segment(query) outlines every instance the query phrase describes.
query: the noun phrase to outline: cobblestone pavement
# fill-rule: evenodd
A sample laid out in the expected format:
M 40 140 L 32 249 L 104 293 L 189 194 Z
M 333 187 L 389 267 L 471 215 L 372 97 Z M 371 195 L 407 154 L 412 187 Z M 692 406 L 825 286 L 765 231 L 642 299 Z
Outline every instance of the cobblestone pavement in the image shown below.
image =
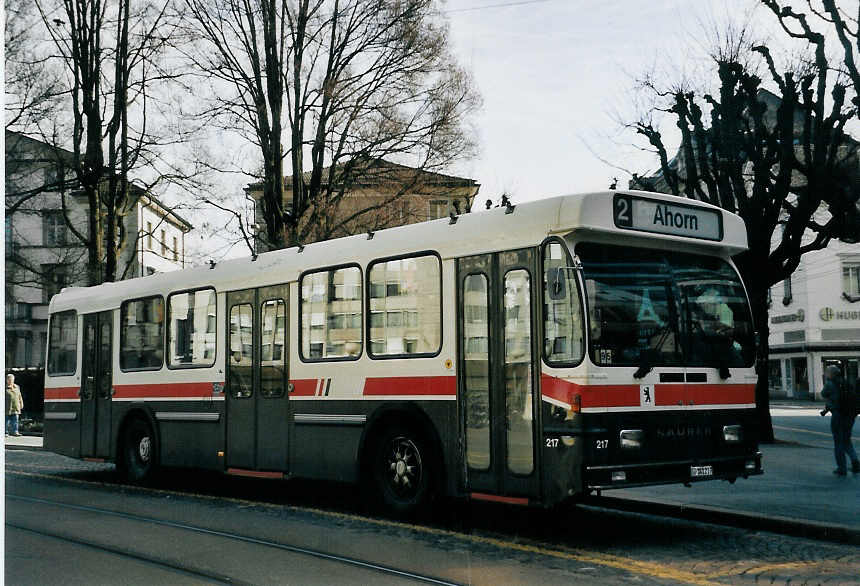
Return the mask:
M 576 562 L 586 574 L 593 566 L 596 577 L 608 567 L 626 569 L 646 583 L 737 584 L 860 584 L 860 547 L 641 514 L 606 510 L 593 507 L 547 511 L 474 503 L 448 503 L 429 520 L 407 529 L 441 541 L 461 541 L 475 548 L 499 548 L 500 554 L 524 564 L 541 564 L 551 577 L 553 569 Z M 190 495 L 205 494 L 229 504 L 231 500 L 252 498 L 261 507 L 293 506 L 315 511 L 324 516 L 348 517 L 382 525 L 390 522 L 376 518 L 368 520 L 357 497 L 345 496 L 359 491 L 344 491 L 343 486 L 228 478 L 208 473 L 170 473 L 155 487 L 156 493 L 177 492 Z M 102 483 L 111 491 L 116 481 L 112 465 L 73 460 L 47 452 L 24 450 L 5 450 L 7 476 L 36 475 L 47 477 L 45 482 Z

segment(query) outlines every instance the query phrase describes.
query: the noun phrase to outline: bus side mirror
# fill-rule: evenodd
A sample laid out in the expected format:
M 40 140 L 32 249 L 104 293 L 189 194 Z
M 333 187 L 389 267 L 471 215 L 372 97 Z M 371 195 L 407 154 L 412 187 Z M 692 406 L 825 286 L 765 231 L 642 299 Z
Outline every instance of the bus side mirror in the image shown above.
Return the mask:
M 566 297 L 565 279 L 563 277 L 563 271 L 562 267 L 557 269 L 550 269 L 547 273 L 547 285 L 550 300 L 564 300 Z

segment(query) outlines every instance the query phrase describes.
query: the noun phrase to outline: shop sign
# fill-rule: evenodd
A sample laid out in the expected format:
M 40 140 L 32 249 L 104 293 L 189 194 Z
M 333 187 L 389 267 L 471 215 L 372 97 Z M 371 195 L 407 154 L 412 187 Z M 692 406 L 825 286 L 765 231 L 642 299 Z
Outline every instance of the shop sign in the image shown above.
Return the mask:
M 829 307 L 825 307 L 820 310 L 819 316 L 823 321 L 840 320 L 860 320 L 860 310 L 840 310 L 836 311 Z
M 770 319 L 772 324 L 777 324 L 799 322 L 803 322 L 805 318 L 805 313 L 803 309 L 799 309 L 796 313 L 788 314 L 784 315 L 774 316 Z

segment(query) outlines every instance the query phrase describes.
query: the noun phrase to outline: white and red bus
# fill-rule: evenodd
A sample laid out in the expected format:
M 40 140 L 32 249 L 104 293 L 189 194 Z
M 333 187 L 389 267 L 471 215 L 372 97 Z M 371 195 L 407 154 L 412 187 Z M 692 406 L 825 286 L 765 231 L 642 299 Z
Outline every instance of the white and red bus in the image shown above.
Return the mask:
M 660 194 L 618 191 L 558 197 L 276 251 L 214 265 L 86 288 L 69 288 L 52 298 L 45 397 L 45 447 L 65 455 L 114 461 L 131 481 L 143 481 L 159 467 L 195 467 L 240 474 L 366 482 L 391 509 L 409 511 L 436 493 L 515 503 L 548 505 L 603 489 L 743 477 L 761 473 L 754 413 L 754 333 L 746 292 L 730 257 L 746 249 L 745 227 L 739 217 L 707 204 Z

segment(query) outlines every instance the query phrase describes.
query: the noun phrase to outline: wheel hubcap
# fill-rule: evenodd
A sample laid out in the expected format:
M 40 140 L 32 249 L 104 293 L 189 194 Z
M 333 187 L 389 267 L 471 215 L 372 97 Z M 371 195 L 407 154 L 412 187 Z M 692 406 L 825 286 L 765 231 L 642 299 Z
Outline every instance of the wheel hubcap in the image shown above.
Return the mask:
M 145 463 L 149 462 L 151 455 L 151 438 L 147 436 L 140 439 L 138 450 L 138 453 L 141 461 Z
M 393 490 L 401 496 L 413 493 L 417 490 L 422 472 L 422 466 L 420 454 L 416 445 L 409 438 L 399 437 L 392 441 L 388 459 L 388 468 L 390 472 L 390 484 Z

